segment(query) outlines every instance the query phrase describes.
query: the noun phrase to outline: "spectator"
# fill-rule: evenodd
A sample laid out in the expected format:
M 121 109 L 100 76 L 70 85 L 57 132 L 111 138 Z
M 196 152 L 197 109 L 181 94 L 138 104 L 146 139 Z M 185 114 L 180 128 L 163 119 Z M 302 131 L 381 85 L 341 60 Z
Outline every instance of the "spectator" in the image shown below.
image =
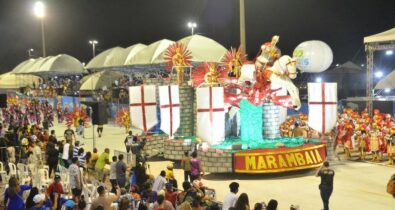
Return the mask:
M 54 182 L 53 182 L 48 186 L 47 190 L 47 194 L 48 194 L 50 198 L 52 203 L 54 204 L 56 201 L 56 204 L 59 204 L 60 202 L 60 195 L 65 193 L 63 190 L 63 189 L 62 185 L 60 181 L 61 181 L 61 177 L 59 175 L 55 175 Z M 59 205 L 56 206 L 58 207 L 57 209 L 59 210 L 61 206 Z
M 68 159 L 69 161 L 70 144 L 71 140 L 66 140 L 66 142 L 63 146 L 62 153 L 62 160 L 65 167 L 67 168 L 69 167 L 69 163 Z
M 174 192 L 172 183 L 166 183 L 165 188 L 166 186 L 165 195 L 165 199 L 169 201 L 170 201 L 174 208 L 176 207 L 177 193 L 178 192 Z
M 266 210 L 277 210 L 278 202 L 276 200 L 272 199 L 268 202 L 268 204 Z
M 156 203 L 154 205 L 154 209 L 163 210 L 175 210 L 175 209 L 171 203 L 170 201 L 165 200 L 165 199 L 164 195 L 160 194 L 161 195 L 158 195 Z
M 235 207 L 236 202 L 238 198 L 237 195 L 237 194 L 239 190 L 239 185 L 237 182 L 233 182 L 229 185 L 230 191 L 224 198 L 222 210 L 227 210 L 231 207 Z
M 4 195 L 4 199 L 5 209 L 10 210 L 23 209 L 25 208 L 23 198 L 22 198 L 24 190 L 30 190 L 32 187 L 32 185 L 20 185 L 18 180 L 16 177 L 12 177 L 9 179 L 8 188 L 5 190 Z
M 121 153 L 118 157 L 118 162 L 116 164 L 116 176 L 118 185 L 122 188 L 125 188 L 126 182 L 126 171 L 127 167 L 124 161 L 123 162 L 124 157 Z
M 84 151 L 84 148 L 80 147 L 78 151 L 77 157 L 78 157 L 80 165 L 79 166 L 85 169 L 87 168 L 86 165 L 86 155 Z
M 75 141 L 73 149 L 73 156 L 71 157 L 78 157 L 78 154 L 80 142 L 79 141 Z
M 25 205 L 26 209 L 30 209 L 35 205 L 35 201 L 34 203 L 33 199 L 35 196 L 35 195 L 39 194 L 39 191 L 37 187 L 33 187 L 30 191 L 28 196 L 26 200 L 26 204 Z
M 194 180 L 199 178 L 200 176 L 204 176 L 204 169 L 203 171 L 201 160 L 197 158 L 197 153 L 195 150 L 192 154 L 191 165 L 191 182 L 195 181 Z
M 43 161 L 42 163 L 42 159 L 41 142 L 39 141 L 34 141 L 36 142 L 31 142 L 33 143 L 32 160 L 34 164 L 35 164 L 37 169 L 40 168 L 41 168 Z
M 51 133 L 49 137 L 49 142 L 52 142 L 55 146 L 57 144 L 57 140 L 55 132 L 55 130 L 51 130 L 51 132 L 49 133 Z
M 183 185 L 183 192 L 179 193 L 177 196 L 177 206 L 179 206 L 183 204 L 185 202 L 191 205 L 193 200 L 195 200 L 197 196 L 196 192 L 189 182 L 185 181 L 184 180 L 182 187 Z
M 163 169 L 160 173 L 160 175 L 156 177 L 156 178 L 153 184 L 152 190 L 156 192 L 158 192 L 164 188 L 167 181 L 166 180 L 165 175 L 166 177 L 166 173 Z
M 263 210 L 263 206 L 264 207 L 262 203 L 256 203 L 254 206 L 254 210 Z
M 97 179 L 101 181 L 103 181 L 104 177 L 104 168 L 106 164 L 110 164 L 109 159 L 109 155 L 110 151 L 107 147 L 105 150 L 100 156 L 97 161 L 95 165 L 95 170 L 97 174 Z
M 130 210 L 130 200 L 126 197 L 122 197 L 124 198 L 120 198 L 122 199 L 120 200 L 118 210 Z
M 78 139 L 80 139 L 85 138 L 84 133 L 84 121 L 83 119 L 79 119 L 78 122 L 77 134 L 79 137 L 83 137 Z
M 198 196 L 197 199 L 193 200 L 192 205 L 192 210 L 203 210 L 203 206 L 202 208 L 201 203 L 202 202 L 200 198 Z
M 146 203 L 152 203 L 152 204 L 156 202 L 157 198 L 157 192 L 152 190 L 152 186 L 150 182 L 146 182 L 145 184 L 144 182 L 143 190 L 141 192 L 141 198 L 144 200 L 149 201 Z
M 33 197 L 33 200 L 35 204 L 30 210 L 44 210 L 52 208 L 51 202 L 47 200 L 45 195 L 43 194 L 38 194 Z
M 190 158 L 189 153 L 190 152 L 186 151 L 184 152 L 184 156 L 181 161 L 181 167 L 184 171 L 184 181 L 188 181 L 188 177 L 191 182 L 193 181 L 191 175 L 191 156 Z
M 235 207 L 238 210 L 250 210 L 249 203 L 248 195 L 245 193 L 241 193 L 239 197 L 236 202 Z
M 92 201 L 91 208 L 89 209 L 94 210 L 99 206 L 102 206 L 104 210 L 111 209 L 111 204 L 119 199 L 121 194 L 121 191 L 118 185 L 116 188 L 116 195 L 114 195 L 110 196 L 106 195 L 105 189 L 103 186 L 99 186 L 97 189 L 99 196 Z
M 132 185 L 130 189 L 130 193 L 133 199 L 138 200 L 142 199 L 141 198 L 140 194 L 137 192 L 139 192 L 138 187 L 137 185 Z
M 109 179 L 112 187 L 111 192 L 114 193 L 116 192 L 117 181 L 116 176 L 116 171 L 117 157 L 115 156 L 112 157 L 112 162 L 110 168 L 110 174 Z
M 8 160 L 9 162 L 14 163 L 16 162 L 15 153 L 15 148 L 10 142 L 6 142 L 7 148 Z
M 176 181 L 173 171 L 173 167 L 174 169 L 173 163 L 169 163 L 167 166 L 166 171 L 165 169 L 166 175 L 165 179 L 166 177 L 167 182 L 171 182 L 175 188 L 178 188 L 177 179 Z
M 97 161 L 99 157 L 98 151 L 96 147 L 95 149 L 94 147 L 91 159 L 92 163 L 91 163 L 93 168 L 94 168 Z
M 58 159 L 59 153 L 57 149 L 55 147 L 52 141 L 48 142 L 46 149 L 47 163 L 49 167 L 49 172 L 48 170 L 49 176 L 50 178 L 53 170 L 54 174 L 55 174 L 57 167 L 58 163 Z
M 79 169 L 79 162 L 77 157 L 73 157 L 72 162 L 72 163 L 69 168 L 69 174 L 70 178 L 69 179 L 70 187 L 72 192 L 73 200 L 75 200 L 78 204 L 82 191 L 82 180 L 81 173 Z

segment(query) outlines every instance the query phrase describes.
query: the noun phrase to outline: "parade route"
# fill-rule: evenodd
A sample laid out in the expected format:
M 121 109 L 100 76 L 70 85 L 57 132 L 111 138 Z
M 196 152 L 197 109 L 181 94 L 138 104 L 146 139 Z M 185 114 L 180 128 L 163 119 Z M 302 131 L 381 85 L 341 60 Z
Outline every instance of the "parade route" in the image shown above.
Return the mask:
M 203 183 L 208 187 L 216 189 L 216 196 L 218 201 L 222 201 L 225 195 L 229 190 L 228 186 L 230 182 L 235 181 L 239 182 L 240 186 L 239 193 L 246 192 L 249 196 L 251 208 L 257 202 L 265 201 L 266 203 L 271 199 L 276 199 L 279 203 L 279 210 L 287 210 L 291 204 L 298 205 L 301 210 L 315 210 L 322 209 L 322 205 L 319 193 L 318 186 L 320 179 L 314 176 L 315 170 L 302 171 L 282 174 L 258 175 L 236 174 L 207 174 L 204 178 Z M 367 162 L 343 161 L 337 161 L 332 163 L 333 169 L 335 170 L 334 189 L 330 202 L 330 208 L 337 210 L 358 210 L 362 209 L 383 210 L 391 210 L 395 208 L 395 199 L 386 193 L 386 185 L 390 176 L 395 173 L 395 167 L 369 163 Z M 126 151 L 123 142 L 126 136 L 123 128 L 110 125 L 105 125 L 103 135 L 100 139 L 96 136 L 96 145 L 100 153 L 106 148 L 110 148 L 111 156 L 114 150 Z M 151 172 L 155 177 L 161 172 L 170 161 L 156 158 L 157 160 L 149 162 Z M 84 147 L 86 151 L 92 151 L 92 128 L 87 128 L 85 131 Z M 180 186 L 183 176 L 183 171 L 177 167 L 179 163 L 175 163 L 175 174 Z M 65 125 L 57 125 L 55 128 L 59 141 L 63 133 Z

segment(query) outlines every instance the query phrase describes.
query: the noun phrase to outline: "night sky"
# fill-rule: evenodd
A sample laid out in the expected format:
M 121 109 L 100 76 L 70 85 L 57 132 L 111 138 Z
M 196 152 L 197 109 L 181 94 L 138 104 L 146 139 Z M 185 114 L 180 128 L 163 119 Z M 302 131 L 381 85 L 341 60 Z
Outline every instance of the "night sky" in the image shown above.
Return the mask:
M 53 55 L 64 53 L 75 57 L 82 62 L 89 62 L 92 55 L 88 40 L 95 39 L 99 41 L 98 52 L 116 46 L 126 47 L 139 42 L 146 44 L 165 38 L 175 41 L 186 36 L 190 35 L 190 29 L 186 27 L 188 21 L 195 21 L 198 25 L 195 32 L 216 40 L 227 48 L 239 46 L 239 13 L 238 0 L 100 0 L 48 0 L 43 1 L 46 5 L 47 14 L 45 20 L 47 55 Z M 247 52 L 250 58 L 254 58 L 261 43 L 269 40 L 274 33 L 280 35 L 279 47 L 284 54 L 292 54 L 293 49 L 301 42 L 314 39 L 323 41 L 330 45 L 334 53 L 334 63 L 342 63 L 351 60 L 358 64 L 365 62 L 363 42 L 363 37 L 369 35 L 381 32 L 395 27 L 395 0 L 246 0 L 246 20 Z M 0 0 L 0 72 L 7 72 L 24 60 L 28 58 L 27 50 L 33 47 L 35 56 L 41 56 L 41 33 L 40 22 L 33 14 L 34 0 Z M 378 65 L 389 70 L 394 67 L 394 57 L 378 55 Z

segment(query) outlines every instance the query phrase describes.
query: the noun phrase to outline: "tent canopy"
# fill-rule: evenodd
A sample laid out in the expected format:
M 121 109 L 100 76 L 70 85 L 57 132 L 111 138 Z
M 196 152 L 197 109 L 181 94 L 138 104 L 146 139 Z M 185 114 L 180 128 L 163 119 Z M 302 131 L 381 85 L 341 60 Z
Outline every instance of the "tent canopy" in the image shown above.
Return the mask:
M 374 89 L 387 89 L 385 88 L 394 89 L 395 87 L 395 70 L 392 71 L 392 72 L 382 79 L 377 83 Z
M 95 90 L 100 89 L 104 87 L 111 87 L 111 86 L 115 80 L 119 80 L 120 78 L 124 76 L 124 72 L 120 71 L 115 71 L 106 70 L 91 74 L 86 76 L 81 79 L 81 85 L 80 90 Z
M 217 42 L 209 38 L 199 35 L 192 35 L 179 40 L 178 42 L 180 42 L 184 44 L 191 53 L 192 57 L 192 61 L 201 62 L 220 62 L 222 58 L 227 51 L 227 49 Z
M 164 63 L 165 61 L 163 57 L 163 55 L 166 50 L 170 45 L 174 43 L 173 41 L 165 39 L 163 39 L 149 45 L 145 48 L 140 51 L 130 60 L 129 64 L 133 65 L 138 64 L 147 64 L 160 63 Z
M 121 65 L 130 65 L 130 63 L 133 58 L 136 54 L 148 46 L 140 43 L 137 44 L 135 44 L 125 49 L 122 55 L 123 64 Z
M 347 61 L 347 62 L 339 66 L 324 72 L 324 74 L 338 74 L 351 73 L 349 74 L 358 73 L 364 73 L 364 71 L 361 67 L 350 61 Z
M 33 83 L 35 83 L 37 86 L 39 83 L 40 77 L 32 75 L 26 74 L 15 74 L 11 72 L 10 72 L 0 75 L 0 88 L 3 89 L 16 89 L 29 86 L 29 87 L 33 87 Z
M 82 63 L 75 58 L 71 56 L 64 54 L 60 54 L 56 56 L 49 56 L 44 58 L 30 59 L 23 62 L 17 66 L 12 70 L 12 73 L 19 74 L 25 74 L 46 75 L 69 75 L 82 74 L 87 73 L 82 64 Z
M 364 43 L 371 43 L 380 42 L 395 41 L 395 28 L 392 28 L 392 29 L 376 34 L 370 36 L 364 37 Z
M 124 50 L 124 48 L 120 47 L 117 46 L 106 50 L 102 52 L 89 61 L 89 62 L 86 66 L 87 69 L 97 68 L 101 68 L 109 66 L 118 65 L 123 62 L 119 62 L 117 58 L 120 57 L 120 56 Z

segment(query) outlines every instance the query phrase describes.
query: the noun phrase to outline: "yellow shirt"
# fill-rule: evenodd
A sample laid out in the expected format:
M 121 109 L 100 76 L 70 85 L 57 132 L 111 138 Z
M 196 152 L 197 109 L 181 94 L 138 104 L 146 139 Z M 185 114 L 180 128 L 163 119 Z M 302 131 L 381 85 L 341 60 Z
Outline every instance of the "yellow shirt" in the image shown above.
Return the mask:
M 175 179 L 174 176 L 173 170 L 166 169 L 166 171 L 165 169 L 166 174 L 165 178 L 168 180 L 171 179 Z

